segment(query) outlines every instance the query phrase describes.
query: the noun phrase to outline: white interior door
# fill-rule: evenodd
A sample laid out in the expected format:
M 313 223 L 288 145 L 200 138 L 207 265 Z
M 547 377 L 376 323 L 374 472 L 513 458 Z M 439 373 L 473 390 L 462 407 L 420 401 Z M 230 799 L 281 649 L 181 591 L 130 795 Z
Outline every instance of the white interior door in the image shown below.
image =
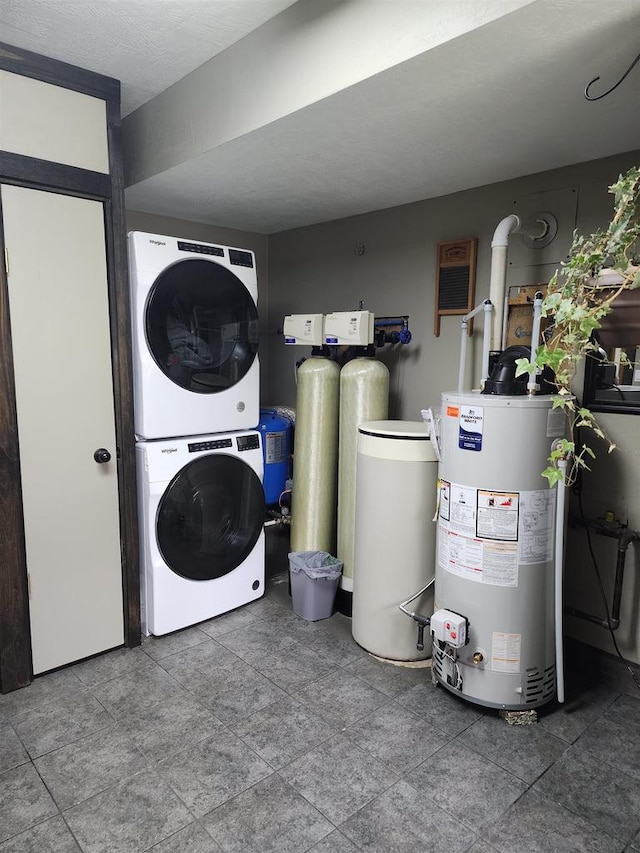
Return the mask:
M 1 189 L 16 392 L 27 562 L 30 592 L 29 602 L 34 675 L 122 644 L 124 628 L 113 393 L 103 207 L 99 202 L 4 184 Z M 94 451 L 104 447 L 112 458 L 107 462 L 95 462 Z

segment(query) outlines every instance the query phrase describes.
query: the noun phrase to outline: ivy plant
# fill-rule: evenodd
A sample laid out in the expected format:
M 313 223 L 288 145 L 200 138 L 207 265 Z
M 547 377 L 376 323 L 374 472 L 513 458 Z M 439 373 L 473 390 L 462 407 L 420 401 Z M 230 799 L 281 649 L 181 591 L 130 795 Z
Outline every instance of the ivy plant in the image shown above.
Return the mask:
M 640 195 L 640 168 L 633 167 L 608 189 L 615 199 L 614 214 L 607 228 L 584 237 L 575 232 L 568 258 L 552 276 L 542 306 L 542 316 L 551 318 L 544 342 L 538 348 L 533 362 L 523 358 L 517 361 L 517 375 L 529 374 L 535 376 L 547 365 L 555 375 L 556 391 L 553 396 L 553 408 L 562 408 L 568 419 L 568 437 L 554 443 L 548 466 L 542 473 L 551 486 L 564 478 L 557 462 L 568 459 L 567 482 L 572 483 L 581 468 L 588 469 L 588 460 L 596 457 L 593 449 L 582 439 L 586 430 L 607 442 L 609 453 L 616 447 L 607 437 L 590 410 L 579 405 L 570 387 L 577 367 L 583 358 L 593 356 L 600 348 L 593 335 L 601 326 L 603 318 L 612 311 L 613 305 L 622 292 L 640 287 L 640 268 L 634 253 L 640 233 L 639 211 Z M 605 270 L 615 270 L 622 282 L 613 286 L 598 284 L 598 274 Z M 582 437 L 577 447 L 577 434 Z

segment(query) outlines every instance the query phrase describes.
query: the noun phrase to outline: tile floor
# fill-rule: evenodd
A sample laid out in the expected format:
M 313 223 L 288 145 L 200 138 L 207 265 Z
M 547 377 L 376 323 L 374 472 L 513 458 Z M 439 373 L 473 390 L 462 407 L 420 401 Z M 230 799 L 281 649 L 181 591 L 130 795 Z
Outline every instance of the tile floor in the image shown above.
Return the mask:
M 306 623 L 292 614 L 286 575 L 275 575 L 264 598 L 237 611 L 167 637 L 148 639 L 141 648 L 116 651 L 37 679 L 29 688 L 0 697 L 0 853 L 139 853 L 249 853 L 331 853 L 416 851 L 491 853 L 640 851 L 640 693 L 626 672 L 590 666 L 588 676 L 573 668 L 565 708 L 546 707 L 537 726 L 510 727 L 493 712 L 467 704 L 430 683 L 429 670 L 404 668 L 375 661 L 352 641 L 349 620 L 339 614 L 318 623 Z

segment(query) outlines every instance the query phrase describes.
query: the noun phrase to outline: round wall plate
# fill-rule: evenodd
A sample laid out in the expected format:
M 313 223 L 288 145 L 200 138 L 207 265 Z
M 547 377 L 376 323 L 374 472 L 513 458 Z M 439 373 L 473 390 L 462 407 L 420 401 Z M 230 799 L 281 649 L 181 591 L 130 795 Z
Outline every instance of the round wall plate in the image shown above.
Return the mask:
M 551 213 L 547 211 L 537 211 L 527 218 L 522 235 L 522 239 L 525 245 L 530 248 L 543 248 L 550 244 L 556 237 L 558 229 L 558 223 L 556 217 Z M 527 224 L 532 226 L 532 234 L 526 233 Z M 544 223 L 544 227 L 537 223 Z

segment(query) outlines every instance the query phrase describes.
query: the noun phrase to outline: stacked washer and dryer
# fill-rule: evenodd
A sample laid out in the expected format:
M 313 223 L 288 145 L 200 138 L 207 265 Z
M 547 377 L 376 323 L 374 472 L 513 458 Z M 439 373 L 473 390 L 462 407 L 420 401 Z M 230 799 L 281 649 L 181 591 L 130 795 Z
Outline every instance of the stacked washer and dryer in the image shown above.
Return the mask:
M 192 625 L 248 603 L 263 595 L 265 573 L 263 461 L 259 430 L 259 390 L 257 282 L 254 254 L 250 251 L 133 231 L 129 236 L 136 449 L 141 559 L 141 618 L 143 634 L 161 635 Z

